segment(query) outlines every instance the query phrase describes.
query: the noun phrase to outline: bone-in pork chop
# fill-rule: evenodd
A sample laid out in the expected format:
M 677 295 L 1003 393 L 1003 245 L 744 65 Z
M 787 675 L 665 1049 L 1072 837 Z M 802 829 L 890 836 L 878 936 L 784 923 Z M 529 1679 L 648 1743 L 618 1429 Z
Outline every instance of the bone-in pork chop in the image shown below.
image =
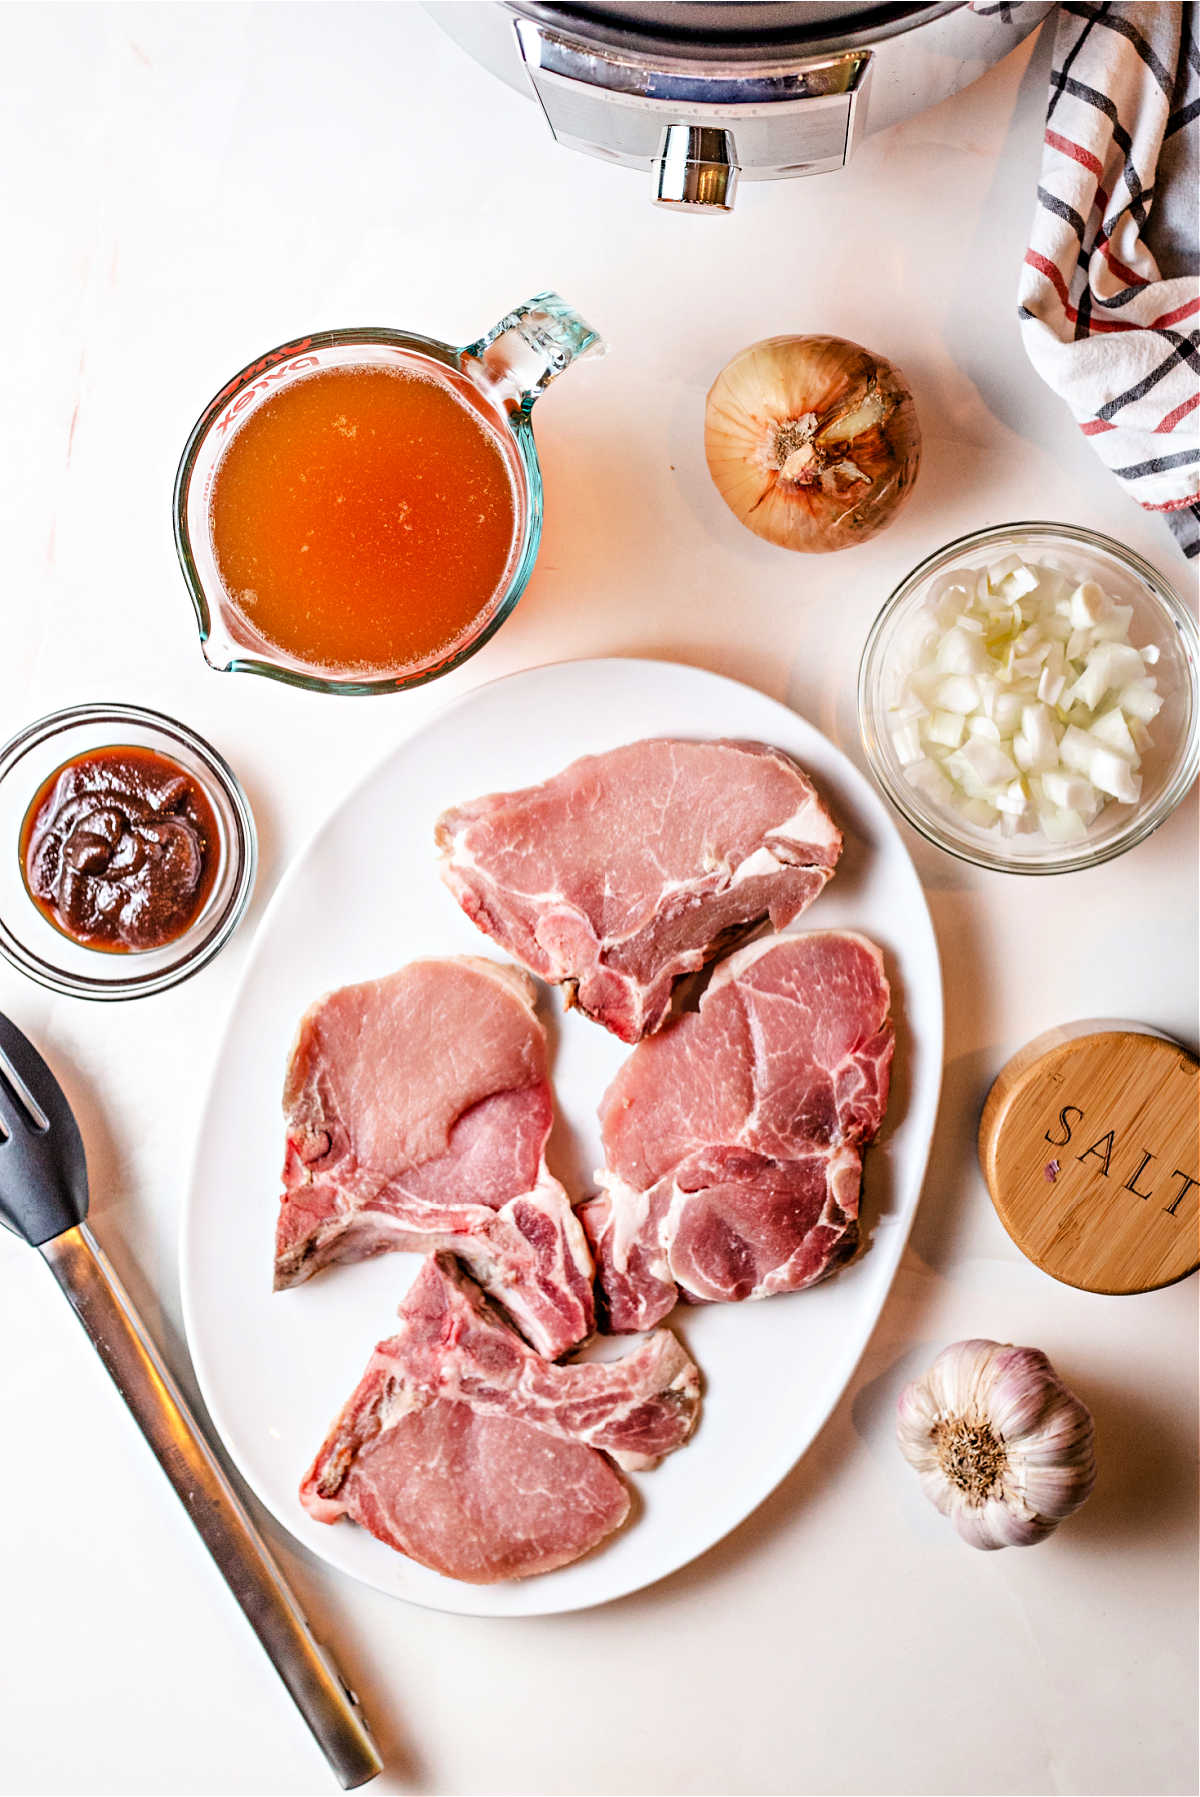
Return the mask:
M 538 1358 L 448 1255 L 429 1258 L 399 1310 L 399 1331 L 376 1348 L 362 1380 L 335 1423 L 300 1488 L 301 1501 L 314 1519 L 332 1523 L 347 1515 L 398 1550 L 450 1577 L 482 1584 L 551 1570 L 587 1553 L 624 1521 L 630 1505 L 627 1489 L 600 1449 L 629 1467 L 648 1467 L 687 1439 L 695 1425 L 699 1402 L 698 1372 L 670 1332 L 661 1329 L 619 1361 L 559 1367 Z
M 583 1340 L 593 1330 L 592 1263 L 583 1231 L 561 1185 L 548 1173 L 543 1154 L 553 1117 L 545 1034 L 534 1012 L 532 982 L 518 970 L 473 957 L 417 961 L 385 978 L 339 989 L 313 1004 L 300 1024 L 283 1091 L 287 1140 L 274 1269 L 276 1289 L 298 1283 L 332 1261 L 356 1260 L 392 1249 L 457 1252 L 540 1352 L 554 1358 Z
M 878 947 L 855 933 L 825 932 L 775 937 L 743 949 L 717 970 L 695 1013 L 685 1014 L 634 1051 L 609 1087 L 600 1109 L 606 1160 L 601 1195 L 580 1210 L 594 1248 L 608 1324 L 615 1333 L 647 1328 L 666 1315 L 680 1295 L 697 1302 L 736 1301 L 800 1289 L 824 1277 L 852 1255 L 857 1243 L 862 1148 L 877 1132 L 886 1105 L 893 1045 L 889 988 Z
M 580 759 L 540 786 L 482 797 L 445 812 L 437 825 L 442 877 L 468 916 L 530 970 L 567 988 L 571 1003 L 631 1043 L 659 1028 L 667 1013 L 674 984 L 769 919 L 777 929 L 793 920 L 822 891 L 840 855 L 842 837 L 805 774 L 784 753 L 759 743 L 650 739 Z

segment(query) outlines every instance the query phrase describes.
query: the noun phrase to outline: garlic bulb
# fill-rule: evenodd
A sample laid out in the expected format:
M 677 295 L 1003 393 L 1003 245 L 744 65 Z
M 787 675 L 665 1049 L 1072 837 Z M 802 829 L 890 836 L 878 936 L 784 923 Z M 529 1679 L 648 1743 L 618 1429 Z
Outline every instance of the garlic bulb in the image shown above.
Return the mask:
M 749 346 L 725 367 L 708 393 L 704 445 L 713 482 L 738 519 L 757 534 L 784 547 L 807 553 L 828 552 L 868 540 L 890 522 L 910 492 L 920 461 L 920 435 L 911 393 L 899 369 L 858 345 L 833 336 L 780 336 Z
M 902 1453 L 919 1474 L 925 1493 L 971 1546 L 986 1549 L 1039 1543 L 1086 1500 L 1096 1479 L 1090 1411 L 1060 1382 L 1046 1356 L 1038 1350 L 969 1339 L 943 1349 L 924 1376 L 907 1386 L 899 1401 L 898 1438 Z

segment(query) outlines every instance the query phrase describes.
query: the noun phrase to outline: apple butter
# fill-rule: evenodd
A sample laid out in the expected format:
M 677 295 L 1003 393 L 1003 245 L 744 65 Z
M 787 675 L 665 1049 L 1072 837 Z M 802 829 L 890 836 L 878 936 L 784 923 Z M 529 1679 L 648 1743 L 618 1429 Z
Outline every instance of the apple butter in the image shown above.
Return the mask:
M 31 898 L 55 929 L 83 946 L 113 953 L 133 953 L 159 948 L 183 936 L 201 912 L 214 885 L 219 857 L 220 832 L 212 806 L 199 781 L 174 759 L 143 747 L 118 745 L 91 750 L 58 768 L 39 788 L 26 814 L 19 839 L 22 873 Z

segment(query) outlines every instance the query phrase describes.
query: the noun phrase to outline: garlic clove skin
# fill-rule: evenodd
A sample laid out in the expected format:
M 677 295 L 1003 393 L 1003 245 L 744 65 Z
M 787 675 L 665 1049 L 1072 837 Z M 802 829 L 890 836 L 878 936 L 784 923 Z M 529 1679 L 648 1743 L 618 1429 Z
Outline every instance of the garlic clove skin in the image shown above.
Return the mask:
M 706 400 L 705 452 L 714 483 L 739 520 L 755 533 L 779 545 L 806 553 L 825 553 L 870 539 L 888 524 L 908 496 L 920 463 L 920 434 L 911 393 L 898 368 L 864 348 L 833 336 L 779 336 L 753 345 L 734 358 L 718 376 Z
M 1041 1540 L 1051 1531 L 1042 1519 L 1008 1500 L 995 1498 L 979 1509 L 965 1504 L 956 1511 L 954 1520 L 960 1536 L 971 1545 L 985 1551 L 993 1551 L 1004 1547 L 1032 1545 Z
M 897 1438 L 902 1452 L 917 1472 L 926 1495 L 970 1545 L 984 1550 L 1030 1545 L 1044 1539 L 1085 1501 L 1096 1481 L 1092 1418 L 1086 1407 L 1063 1384 L 1042 1351 L 975 1339 L 954 1344 L 941 1352 L 925 1375 L 905 1388 L 898 1403 Z

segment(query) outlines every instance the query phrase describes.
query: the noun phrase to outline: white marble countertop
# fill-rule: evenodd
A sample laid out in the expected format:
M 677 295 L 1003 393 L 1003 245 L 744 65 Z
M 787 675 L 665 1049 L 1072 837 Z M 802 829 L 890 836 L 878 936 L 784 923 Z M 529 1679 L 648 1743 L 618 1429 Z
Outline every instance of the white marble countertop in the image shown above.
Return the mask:
M 170 710 L 213 739 L 241 773 L 259 818 L 263 865 L 251 920 L 217 963 L 170 995 L 110 1008 L 50 996 L 0 964 L 0 1005 L 29 1031 L 61 1074 L 88 1140 L 96 1227 L 175 1368 L 190 1380 L 179 1315 L 175 1233 L 201 1096 L 257 918 L 288 860 L 358 774 L 453 694 L 509 670 L 563 657 L 634 652 L 711 666 L 788 701 L 856 757 L 853 678 L 868 620 L 906 568 L 953 534 L 1017 516 L 1058 518 L 1114 532 L 1187 589 L 1190 577 L 1163 527 L 1121 495 L 1021 354 L 1013 299 L 1038 164 L 1046 50 L 1025 48 L 963 95 L 865 144 L 842 176 L 744 187 L 729 220 L 668 217 L 649 205 L 638 177 L 555 149 L 535 109 L 473 65 L 412 5 L 11 6 L 3 13 L 4 371 L 0 736 L 65 703 L 109 696 Z M 389 1762 L 379 1791 L 456 1793 L 1185 1792 L 1196 1782 L 1193 1473 L 1196 1280 L 1138 1299 L 1102 1299 L 1055 1285 L 1020 1257 L 991 1210 L 972 1151 L 979 1102 L 1007 1053 L 1051 1024 L 1096 1015 L 1142 1020 L 1195 1045 L 1196 839 L 1193 801 L 1122 861 L 1072 878 L 1030 882 L 975 872 L 909 837 L 945 957 L 947 1045 L 944 1096 L 924 1198 L 899 1276 L 859 1370 L 816 1445 L 757 1513 L 718 1548 L 664 1583 L 600 1611 L 539 1621 L 479 1621 L 425 1613 L 350 1583 L 314 1562 L 267 1520 L 268 1538 L 360 1690 Z M 556 285 L 610 340 L 608 359 L 572 371 L 538 409 L 548 526 L 531 588 L 497 639 L 440 687 L 373 702 L 322 699 L 206 669 L 170 542 L 170 485 L 185 433 L 210 394 L 254 353 L 313 327 L 380 321 L 467 341 L 524 295 Z M 321 1793 L 333 1788 L 319 1756 L 41 1264 L 9 1236 L 0 1237 L 0 1570 L 0 1789 L 13 1793 Z M 926 463 L 912 503 L 890 532 L 846 557 L 794 558 L 744 533 L 714 499 L 701 455 L 702 396 L 737 348 L 774 331 L 829 329 L 880 348 L 910 375 L 925 430 Z M 972 1554 L 926 1505 L 894 1448 L 890 1412 L 898 1387 L 945 1342 L 975 1333 L 1042 1346 L 1095 1410 L 1102 1472 L 1094 1498 L 1037 1553 Z

